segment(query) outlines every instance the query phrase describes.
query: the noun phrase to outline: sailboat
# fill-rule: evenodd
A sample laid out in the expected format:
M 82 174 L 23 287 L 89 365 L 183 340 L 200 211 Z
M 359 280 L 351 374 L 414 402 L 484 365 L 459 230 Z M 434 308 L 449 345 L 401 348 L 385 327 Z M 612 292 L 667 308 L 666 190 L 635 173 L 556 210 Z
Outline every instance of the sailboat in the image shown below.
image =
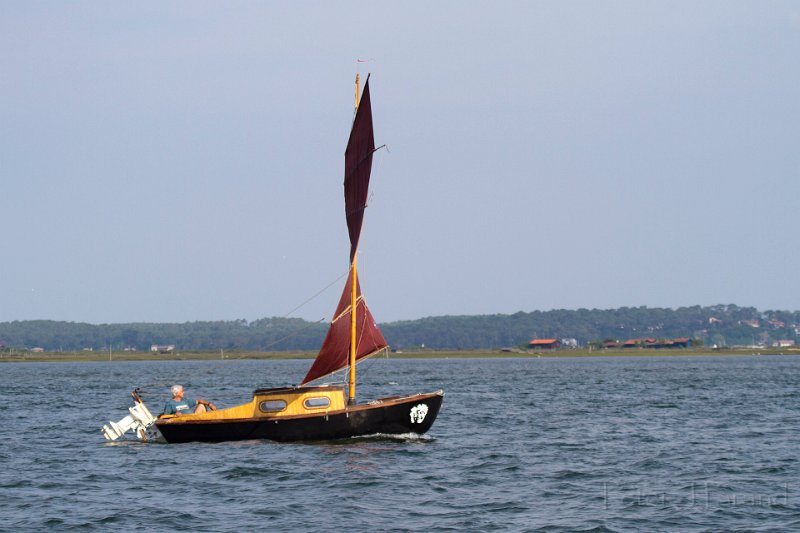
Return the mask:
M 373 156 L 375 148 L 368 76 L 360 95 L 358 74 L 355 93 L 356 110 L 345 154 L 344 190 L 346 219 L 350 241 L 350 270 L 326 337 L 316 358 L 299 385 L 292 387 L 257 389 L 248 403 L 214 411 L 187 415 L 153 417 L 136 390 L 132 393 L 134 404 L 128 416 L 116 423 L 104 426 L 102 431 L 107 440 L 114 440 L 131 429 L 144 441 L 159 440 L 174 443 L 198 441 L 213 442 L 254 439 L 285 441 L 331 440 L 371 435 L 425 434 L 434 423 L 443 400 L 444 391 L 381 398 L 359 403 L 356 397 L 357 362 L 387 350 L 388 345 L 367 306 L 360 287 L 357 266 L 357 249 L 367 201 Z M 347 385 L 312 385 L 318 380 L 349 367 Z

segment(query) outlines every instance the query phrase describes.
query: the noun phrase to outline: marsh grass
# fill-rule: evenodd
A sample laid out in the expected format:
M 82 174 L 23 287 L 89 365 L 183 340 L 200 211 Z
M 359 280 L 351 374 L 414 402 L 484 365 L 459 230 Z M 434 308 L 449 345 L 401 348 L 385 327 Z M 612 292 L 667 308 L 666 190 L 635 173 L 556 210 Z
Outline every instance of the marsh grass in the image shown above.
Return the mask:
M 643 349 L 571 350 L 537 351 L 467 350 L 430 350 L 393 352 L 388 357 L 402 359 L 478 358 L 597 357 L 642 356 L 739 356 L 762 355 L 800 355 L 800 348 L 751 348 L 728 348 L 721 350 L 708 348 L 666 349 Z M 0 353 L 0 362 L 71 362 L 94 361 L 150 361 L 173 360 L 269 359 L 274 360 L 301 359 L 313 359 L 317 352 L 297 351 L 269 352 L 247 351 L 182 351 L 171 354 L 164 354 L 148 352 L 107 352 L 95 351 L 86 352 Z

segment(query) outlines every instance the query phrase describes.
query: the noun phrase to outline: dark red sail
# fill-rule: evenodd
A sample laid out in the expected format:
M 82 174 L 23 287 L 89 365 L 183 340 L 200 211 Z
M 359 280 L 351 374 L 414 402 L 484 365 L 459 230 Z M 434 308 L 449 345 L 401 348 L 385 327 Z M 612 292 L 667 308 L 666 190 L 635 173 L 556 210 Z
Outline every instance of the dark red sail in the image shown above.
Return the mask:
M 350 261 L 352 266 L 356 253 L 367 200 L 373 153 L 375 151 L 368 76 L 363 91 L 352 127 L 345 154 L 345 174 L 344 185 L 346 217 L 351 244 Z M 338 305 L 328 333 L 317 357 L 302 383 L 304 384 L 337 371 L 349 365 L 351 337 L 352 288 L 353 278 L 351 271 Z M 374 320 L 361 294 L 360 284 L 356 278 L 356 361 L 374 354 L 387 347 L 387 343 Z
M 350 254 L 350 262 L 355 257 L 362 225 L 364 211 L 366 207 L 373 155 L 375 150 L 368 76 L 361 98 L 352 127 L 345 154 L 345 169 L 344 186 L 346 218 L 351 245 Z
M 329 330 L 318 355 L 312 366 L 303 380 L 304 384 L 330 374 L 348 366 L 349 362 L 351 323 L 351 298 L 352 276 L 348 275 L 348 279 L 338 305 Z M 356 292 L 357 296 L 356 313 L 356 361 L 371 356 L 388 346 L 372 316 L 361 294 L 360 285 L 357 280 Z

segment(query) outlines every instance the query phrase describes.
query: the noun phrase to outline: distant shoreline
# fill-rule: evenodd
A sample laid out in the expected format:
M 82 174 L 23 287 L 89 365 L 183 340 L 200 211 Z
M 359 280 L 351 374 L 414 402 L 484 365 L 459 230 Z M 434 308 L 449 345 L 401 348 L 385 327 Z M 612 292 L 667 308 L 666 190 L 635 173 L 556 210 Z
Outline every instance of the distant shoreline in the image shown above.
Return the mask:
M 478 358 L 522 358 L 599 357 L 662 356 L 740 356 L 763 355 L 800 355 L 800 348 L 727 348 L 723 350 L 706 348 L 688 349 L 635 349 L 576 350 L 547 350 L 534 352 L 489 350 L 453 350 L 406 352 L 393 352 L 388 357 L 396 359 Z M 12 354 L 0 354 L 0 363 L 27 362 L 90 362 L 113 361 L 157 361 L 186 360 L 272 360 L 313 359 L 317 352 L 302 352 L 298 351 L 276 352 L 233 351 L 229 352 L 188 351 L 171 354 L 163 354 L 147 352 L 63 352 Z

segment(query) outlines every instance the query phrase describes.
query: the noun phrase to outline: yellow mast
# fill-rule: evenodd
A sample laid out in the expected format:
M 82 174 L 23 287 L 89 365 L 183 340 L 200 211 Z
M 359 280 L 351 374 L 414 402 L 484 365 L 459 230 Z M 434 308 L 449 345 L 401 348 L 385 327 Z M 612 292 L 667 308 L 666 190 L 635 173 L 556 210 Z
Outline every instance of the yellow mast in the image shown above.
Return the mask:
M 357 73 L 355 81 L 355 110 L 357 111 L 359 105 L 360 97 L 360 75 Z
M 350 349 L 349 388 L 348 404 L 355 404 L 356 372 L 356 343 L 357 293 L 356 289 L 357 285 L 357 257 L 354 256 L 352 267 L 352 280 L 351 303 L 351 326 Z
M 357 348 L 356 344 L 357 304 L 357 250 L 354 255 L 351 267 L 352 272 L 351 289 L 351 326 L 349 367 L 349 391 L 348 404 L 355 404 L 356 388 L 356 356 Z M 355 109 L 357 113 L 360 97 L 360 77 L 357 72 L 355 83 Z

